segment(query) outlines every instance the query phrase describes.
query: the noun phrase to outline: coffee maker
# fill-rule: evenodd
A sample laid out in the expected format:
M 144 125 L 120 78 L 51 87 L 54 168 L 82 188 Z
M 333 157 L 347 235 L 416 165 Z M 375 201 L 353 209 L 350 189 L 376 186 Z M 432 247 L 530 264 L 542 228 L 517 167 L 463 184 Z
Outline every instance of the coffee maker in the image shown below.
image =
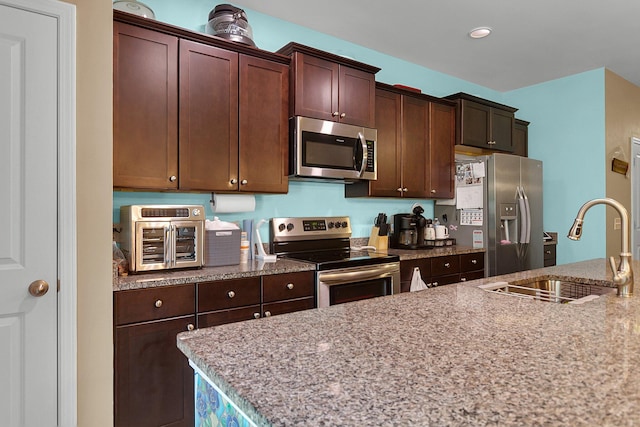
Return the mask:
M 428 220 L 422 216 L 424 209 L 419 205 L 414 207 L 412 214 L 404 213 L 393 215 L 394 232 L 390 237 L 390 247 L 397 249 L 423 249 L 427 247 L 425 244 L 425 231 L 428 224 Z

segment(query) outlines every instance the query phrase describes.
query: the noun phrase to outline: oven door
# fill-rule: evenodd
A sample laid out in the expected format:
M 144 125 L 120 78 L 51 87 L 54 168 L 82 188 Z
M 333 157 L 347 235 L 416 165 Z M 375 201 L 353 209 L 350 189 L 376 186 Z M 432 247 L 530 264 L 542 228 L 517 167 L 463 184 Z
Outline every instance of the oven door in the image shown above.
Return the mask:
M 318 307 L 326 307 L 332 305 L 399 293 L 400 289 L 400 266 L 399 262 L 323 271 L 317 271 Z

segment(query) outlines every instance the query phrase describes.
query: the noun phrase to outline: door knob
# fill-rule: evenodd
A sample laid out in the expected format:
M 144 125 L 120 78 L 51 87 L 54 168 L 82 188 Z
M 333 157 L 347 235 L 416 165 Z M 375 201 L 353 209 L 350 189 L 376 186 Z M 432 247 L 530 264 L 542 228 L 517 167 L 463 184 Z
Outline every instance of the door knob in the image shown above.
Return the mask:
M 40 297 L 44 295 L 48 292 L 49 288 L 49 284 L 46 281 L 42 280 L 36 280 L 30 284 L 28 289 L 30 294 L 35 297 Z

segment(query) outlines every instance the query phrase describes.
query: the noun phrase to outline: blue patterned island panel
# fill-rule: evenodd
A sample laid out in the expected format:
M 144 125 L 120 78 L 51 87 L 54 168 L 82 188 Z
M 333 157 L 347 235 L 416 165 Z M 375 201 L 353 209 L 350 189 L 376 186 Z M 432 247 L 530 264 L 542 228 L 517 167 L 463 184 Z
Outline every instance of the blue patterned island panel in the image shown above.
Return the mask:
M 209 381 L 199 369 L 194 369 L 195 375 L 194 383 L 195 385 L 195 427 L 255 427 L 256 425 L 217 387 Z

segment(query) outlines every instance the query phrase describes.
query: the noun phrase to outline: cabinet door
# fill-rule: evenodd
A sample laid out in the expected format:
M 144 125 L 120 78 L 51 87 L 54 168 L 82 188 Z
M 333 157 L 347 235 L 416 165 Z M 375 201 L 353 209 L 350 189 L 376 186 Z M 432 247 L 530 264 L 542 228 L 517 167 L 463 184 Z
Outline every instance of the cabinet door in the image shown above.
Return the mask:
M 461 121 L 462 123 L 462 134 L 461 136 L 462 144 L 480 148 L 492 148 L 491 144 L 489 144 L 491 136 L 490 133 L 490 120 L 491 108 L 485 105 L 479 104 L 474 102 L 463 100 L 461 109 L 462 113 Z
M 430 188 L 429 181 L 430 156 L 429 149 L 429 102 L 424 100 L 407 96 L 402 96 L 402 181 L 403 197 L 428 197 Z
M 455 171 L 454 156 L 455 134 L 455 107 L 436 103 L 430 103 L 430 136 L 429 140 L 430 146 L 430 193 L 429 197 L 438 198 L 452 198 L 454 195 L 454 175 Z
M 495 108 L 492 108 L 491 121 L 491 139 L 493 143 L 491 149 L 498 150 L 509 152 L 513 152 L 513 137 L 514 115 L 513 113 Z
M 238 53 L 186 40 L 180 40 L 180 141 L 179 150 L 180 156 L 179 187 L 185 190 L 221 191 L 238 190 Z
M 401 182 L 401 130 L 402 123 L 401 114 L 401 95 L 391 92 L 379 89 L 376 92 L 375 125 L 377 129 L 377 165 L 378 169 L 377 180 L 370 182 L 370 196 L 400 197 L 402 193 Z
M 410 290 L 414 270 L 417 266 L 420 270 L 420 275 L 425 284 L 431 283 L 431 259 L 427 258 L 421 258 L 423 259 L 408 260 L 404 260 L 400 262 L 401 276 L 401 292 L 409 292 Z
M 528 157 L 528 122 L 521 120 L 516 119 L 514 123 L 513 136 L 513 154 L 518 155 L 524 157 Z
M 334 116 L 334 112 L 338 113 L 338 97 L 339 65 L 335 63 L 298 52 L 293 53 L 292 67 L 294 76 L 294 115 L 298 115 L 325 120 L 337 121 L 339 116 Z
M 239 151 L 240 191 L 255 192 L 284 193 L 288 192 L 288 170 L 289 66 L 244 55 L 240 55 L 240 104 Z
M 375 83 L 375 77 L 373 74 L 341 65 L 339 68 L 339 94 L 338 98 L 340 122 L 367 127 L 374 127 L 375 119 L 375 98 L 376 94 Z
M 113 187 L 120 187 L 146 189 L 177 189 L 178 163 L 178 39 L 174 37 L 114 21 L 114 114 Z
M 186 357 L 176 347 L 176 335 L 195 323 L 195 315 L 166 320 L 115 327 L 114 388 L 115 410 L 115 426 L 122 427 L 193 426 L 194 414 L 193 372 Z

